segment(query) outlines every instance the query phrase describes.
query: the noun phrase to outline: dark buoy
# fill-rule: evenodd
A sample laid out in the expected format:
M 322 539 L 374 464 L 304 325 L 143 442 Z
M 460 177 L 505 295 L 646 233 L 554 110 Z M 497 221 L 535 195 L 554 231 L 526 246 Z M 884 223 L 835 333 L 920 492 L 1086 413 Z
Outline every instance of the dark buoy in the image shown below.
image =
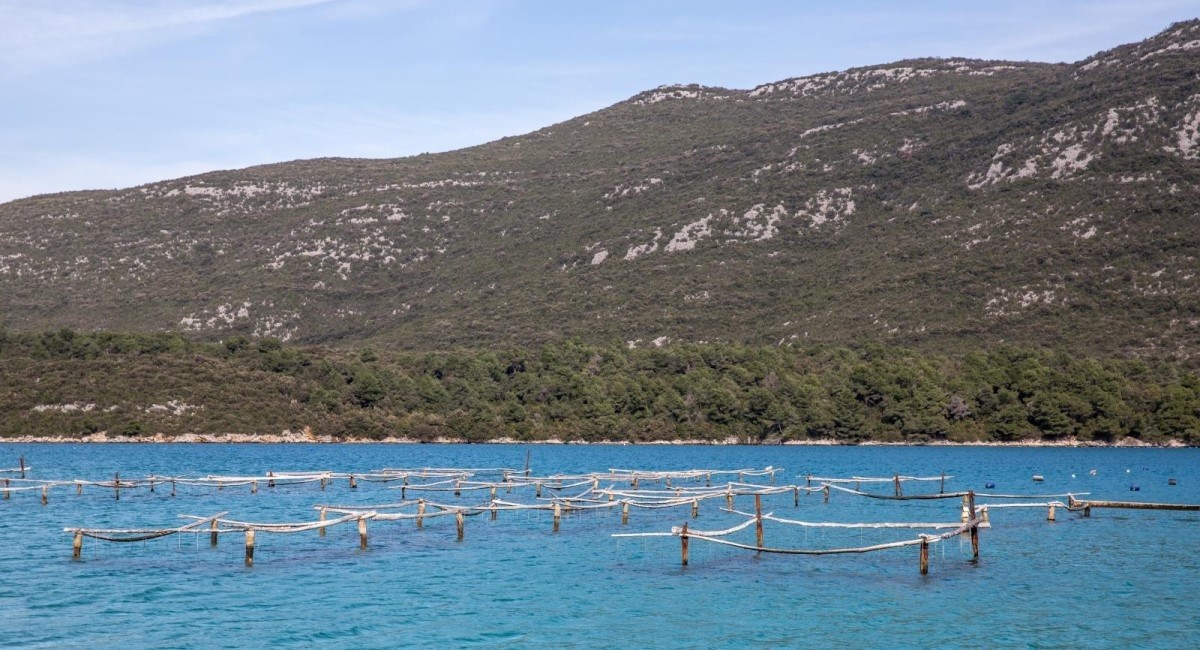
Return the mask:
M 1168 481 L 1168 485 L 1171 486 L 1176 486 L 1178 481 L 1174 478 L 1169 478 Z
M 1136 485 L 1130 485 L 1130 491 L 1140 491 L 1140 486 Z
M 993 482 L 986 482 L 985 484 L 985 488 L 988 489 L 994 489 L 995 487 L 995 483 Z

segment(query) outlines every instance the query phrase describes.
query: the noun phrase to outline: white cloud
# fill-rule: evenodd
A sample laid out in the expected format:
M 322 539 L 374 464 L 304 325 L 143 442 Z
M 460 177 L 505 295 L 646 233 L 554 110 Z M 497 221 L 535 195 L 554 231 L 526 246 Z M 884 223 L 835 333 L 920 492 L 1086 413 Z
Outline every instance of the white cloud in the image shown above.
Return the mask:
M 92 60 L 197 33 L 217 23 L 251 15 L 290 10 L 338 2 L 342 0 L 58 0 L 51 2 L 31 2 L 27 0 L 0 0 L 0 69 L 9 72 L 31 72 L 44 67 Z

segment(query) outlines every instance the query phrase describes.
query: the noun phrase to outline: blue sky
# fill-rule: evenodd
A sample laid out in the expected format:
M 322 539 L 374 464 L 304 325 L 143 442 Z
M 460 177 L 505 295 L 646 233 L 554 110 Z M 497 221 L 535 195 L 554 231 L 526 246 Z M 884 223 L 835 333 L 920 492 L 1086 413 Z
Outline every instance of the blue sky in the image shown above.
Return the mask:
M 453 149 L 528 131 L 601 108 L 663 83 L 693 83 L 740 88 L 807 74 L 921 56 L 947 56 L 1071 62 L 1103 49 L 1152 36 L 1172 22 L 1200 16 L 1200 0 L 877 1 L 541 0 L 0 0 L 0 201 L 51 191 L 121 187 L 211 170 L 322 156 L 389 157 Z

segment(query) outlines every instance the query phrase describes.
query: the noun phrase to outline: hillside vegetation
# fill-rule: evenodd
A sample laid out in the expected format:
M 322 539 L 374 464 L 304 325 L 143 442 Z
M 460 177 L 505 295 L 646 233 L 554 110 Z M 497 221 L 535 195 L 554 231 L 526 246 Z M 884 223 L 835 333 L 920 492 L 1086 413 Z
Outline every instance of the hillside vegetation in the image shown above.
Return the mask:
M 859 345 L 869 342 L 944 355 L 1007 345 L 1061 349 L 1082 356 L 1177 359 L 1191 364 L 1200 345 L 1200 221 L 1200 23 L 1192 21 L 1071 65 L 926 58 L 781 81 L 746 90 L 690 86 L 663 87 L 540 131 L 450 153 L 389 160 L 318 159 L 207 174 L 128 189 L 41 196 L 0 205 L 0 323 L 14 330 L 179 331 L 210 343 L 233 336 L 420 351 L 458 347 L 498 349 L 576 339 L 592 344 L 719 343 L 761 345 Z
M 849 444 L 871 440 L 912 443 L 1065 440 L 1113 442 L 1130 436 L 1151 444 L 1173 440 L 1200 445 L 1200 376 L 1172 364 L 1078 358 L 1065 354 L 1005 348 L 953 358 L 876 345 L 854 348 L 820 346 L 776 347 L 710 344 L 632 350 L 623 344 L 593 345 L 573 341 L 490 352 L 393 353 L 294 347 L 269 338 L 253 342 L 237 336 L 215 344 L 200 344 L 175 334 L 81 334 L 66 329 L 38 334 L 0 333 L 0 436 L 31 435 L 79 436 L 99 431 L 137 436 L 191 433 L 276 433 L 310 428 L 316 435 L 361 439 L 405 438 L 417 440 L 722 441 L 761 443 L 827 439 Z

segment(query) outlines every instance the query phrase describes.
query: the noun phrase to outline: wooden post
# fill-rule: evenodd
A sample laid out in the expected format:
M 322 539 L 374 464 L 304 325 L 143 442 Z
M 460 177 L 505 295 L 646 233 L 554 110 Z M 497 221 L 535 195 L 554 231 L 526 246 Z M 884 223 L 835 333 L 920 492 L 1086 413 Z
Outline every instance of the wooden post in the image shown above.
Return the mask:
M 460 490 L 461 480 L 455 480 L 454 485 L 455 489 L 454 494 L 455 497 L 461 497 L 461 488 Z
M 424 499 L 420 499 L 418 502 L 417 516 L 416 521 L 416 526 L 419 530 L 423 528 L 423 520 L 425 512 L 425 503 Z
M 763 548 L 763 528 L 762 519 L 761 498 L 761 494 L 755 494 L 755 516 L 756 520 L 755 524 L 756 536 L 756 547 Z
M 1083 515 L 1086 519 L 1087 518 L 1091 516 L 1091 507 L 1089 506 L 1085 506 L 1083 510 Z
M 249 567 L 253 566 L 253 562 L 255 541 L 255 532 L 252 528 L 245 531 L 245 566 Z
M 943 493 L 946 491 L 944 490 L 945 480 L 946 476 L 944 470 L 941 474 L 941 481 L 939 491 L 939 493 Z
M 120 484 L 119 473 L 114 473 L 114 482 L 115 500 L 120 500 Z
M 41 491 L 41 501 L 42 505 L 47 505 L 48 501 L 48 486 L 43 484 Z
M 825 485 L 822 490 L 824 503 L 828 503 L 830 498 L 830 494 L 831 490 L 829 485 Z
M 402 500 L 406 500 L 406 491 L 407 487 L 406 486 L 402 486 L 402 492 L 401 490 Z
M 464 539 L 465 517 L 462 510 L 458 510 L 456 513 L 457 539 L 460 543 Z
M 978 524 L 976 523 L 970 527 L 970 533 L 973 557 L 973 561 L 978 561 L 979 553 L 979 539 Z M 973 491 L 968 491 L 968 507 L 971 519 L 972 521 L 976 518 L 975 495 Z
M 920 571 L 921 575 L 928 575 L 929 550 L 929 543 L 927 539 L 922 538 L 920 546 Z
M 559 532 L 560 524 L 561 510 L 561 506 L 557 501 L 553 505 L 553 532 L 555 533 Z
M 212 519 L 210 523 L 210 546 L 215 548 L 218 544 L 218 523 L 216 519 Z
M 173 479 L 171 482 L 171 496 L 174 497 L 176 496 L 176 481 Z
M 793 485 L 794 507 L 798 507 L 799 503 L 799 491 L 798 487 L 794 486 Z
M 535 497 L 537 498 L 541 498 L 542 490 L 542 485 L 539 481 L 538 483 L 535 483 Z
M 982 519 L 984 523 L 990 523 L 989 512 L 988 508 L 985 506 L 980 508 L 980 512 Z
M 320 479 L 320 489 L 325 492 L 326 486 L 326 479 L 323 475 Z
M 352 473 L 349 477 L 349 488 L 352 489 L 357 489 L 357 484 L 355 476 Z
M 697 499 L 693 499 L 692 504 L 692 518 L 697 518 L 699 511 L 699 503 Z
M 726 495 L 727 509 L 732 510 L 734 506 L 734 498 L 731 487 L 727 487 Z
M 1047 518 L 1048 521 L 1056 521 L 1056 510 L 1055 505 L 1051 504 L 1048 509 L 1048 513 Z
M 8 488 L 10 487 L 10 479 L 6 478 L 4 480 L 4 485 L 5 489 L 3 491 L 3 499 L 10 499 L 10 492 Z
M 25 461 L 23 454 L 19 458 L 19 464 L 20 478 L 25 480 L 26 476 Z
M 968 502 L 967 496 L 965 494 L 962 498 L 962 506 L 960 519 L 962 523 L 966 523 L 969 519 Z
M 83 487 L 82 482 L 77 481 L 76 483 L 77 495 L 82 495 Z
M 149 491 L 152 493 L 156 492 L 155 491 L 155 481 L 153 477 L 152 476 L 149 480 Z
M 638 478 L 635 476 L 632 481 L 632 482 L 631 486 L 633 490 L 637 490 L 638 488 Z
M 894 492 L 896 497 L 902 496 L 902 492 L 900 478 L 897 473 L 894 477 Z
M 83 538 L 82 531 L 77 530 L 74 532 L 73 545 L 73 559 L 79 560 L 81 557 Z
M 630 508 L 628 502 L 624 501 L 622 505 L 622 525 L 628 525 L 629 513 Z
M 359 517 L 357 521 L 358 523 L 358 530 L 360 537 L 360 549 L 366 550 L 368 545 L 367 523 L 365 517 Z
M 275 483 L 273 475 L 273 471 L 268 471 L 267 475 L 268 477 L 268 488 L 275 488 Z
M 706 476 L 706 487 L 710 487 L 712 486 L 711 477 L 711 473 L 707 473 Z
M 325 522 L 327 518 L 327 508 L 321 507 L 319 514 L 319 522 Z M 319 537 L 326 537 L 326 526 L 322 526 L 318 529 L 319 533 Z
M 252 480 L 251 483 L 251 494 L 256 494 L 258 491 L 258 484 L 256 480 Z
M 689 547 L 688 526 L 686 522 L 685 522 L 682 527 L 680 538 L 681 540 L 681 562 L 682 566 L 687 566 L 689 561 Z

